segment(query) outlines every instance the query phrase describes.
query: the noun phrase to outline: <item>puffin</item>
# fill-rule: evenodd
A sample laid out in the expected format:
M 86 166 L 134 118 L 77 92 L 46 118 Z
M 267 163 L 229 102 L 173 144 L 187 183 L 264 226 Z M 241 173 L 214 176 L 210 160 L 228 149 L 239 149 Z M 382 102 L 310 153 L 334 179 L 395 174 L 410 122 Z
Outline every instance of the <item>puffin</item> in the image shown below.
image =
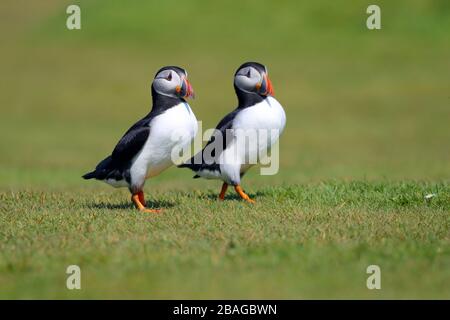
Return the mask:
M 218 179 L 224 181 L 218 198 L 223 201 L 229 185 L 233 186 L 236 192 L 241 198 L 250 203 L 256 202 L 248 196 L 241 187 L 241 180 L 244 175 L 253 165 L 261 162 L 261 152 L 267 153 L 271 147 L 279 138 L 284 129 L 286 122 L 286 117 L 284 109 L 274 97 L 274 92 L 272 84 L 269 78 L 266 66 L 256 62 L 246 62 L 237 69 L 234 76 L 234 88 L 237 96 L 238 104 L 237 108 L 223 118 L 218 124 L 211 138 L 202 150 L 187 161 L 177 167 L 188 168 L 195 172 L 195 178 Z M 246 142 L 241 135 L 253 132 L 257 134 L 266 131 L 265 139 L 260 135 L 249 136 L 252 141 Z
M 85 179 L 94 179 L 102 181 L 114 187 L 127 187 L 131 194 L 131 200 L 138 210 L 149 213 L 156 213 L 161 210 L 147 208 L 143 190 L 146 179 L 156 176 L 176 162 L 174 149 L 181 149 L 189 146 L 197 133 L 198 127 L 197 120 L 190 106 L 186 101 L 187 98 L 194 98 L 194 91 L 188 79 L 188 75 L 185 69 L 175 66 L 166 66 L 157 71 L 151 86 L 152 104 L 151 111 L 144 117 L 129 128 L 119 141 L 110 155 L 101 161 L 93 171 L 81 176 Z

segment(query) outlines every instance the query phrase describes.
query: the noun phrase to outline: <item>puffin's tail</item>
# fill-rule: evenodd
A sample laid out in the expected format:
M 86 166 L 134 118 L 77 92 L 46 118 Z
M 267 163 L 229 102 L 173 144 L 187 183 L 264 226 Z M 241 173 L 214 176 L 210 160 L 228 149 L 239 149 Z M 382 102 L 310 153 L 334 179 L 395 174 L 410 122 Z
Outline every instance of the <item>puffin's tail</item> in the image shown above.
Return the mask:
M 196 156 L 194 156 L 194 157 L 179 165 L 177 166 L 180 168 L 188 168 L 195 172 L 196 173 L 194 177 L 193 176 L 194 179 L 202 177 L 209 178 L 209 177 L 213 177 L 215 178 L 220 173 L 220 169 L 219 165 L 215 163 L 209 164 L 205 163 L 202 161 L 194 161 L 194 160 Z M 207 174 L 204 173 L 206 172 Z
M 95 178 L 96 176 L 96 171 L 92 171 L 92 172 L 87 173 L 82 176 L 82 178 L 86 179 L 86 180 Z
M 120 175 L 120 174 L 113 164 L 113 162 L 111 156 L 108 156 L 108 157 L 101 161 L 96 167 L 94 171 L 87 173 L 82 176 L 82 178 L 87 179 L 94 179 L 103 180 L 109 177 L 113 176 L 115 176 L 113 177 L 118 179 L 120 177 L 115 177 L 117 175 L 121 176 Z
M 201 170 L 203 164 L 198 164 L 194 162 L 194 157 L 177 166 L 179 168 L 188 168 L 196 173 Z M 193 178 L 198 178 L 200 177 L 197 173 Z
M 178 165 L 178 168 L 187 168 L 191 169 L 191 170 L 196 172 L 197 171 L 200 169 L 201 165 L 197 164 L 194 164 L 188 162 Z

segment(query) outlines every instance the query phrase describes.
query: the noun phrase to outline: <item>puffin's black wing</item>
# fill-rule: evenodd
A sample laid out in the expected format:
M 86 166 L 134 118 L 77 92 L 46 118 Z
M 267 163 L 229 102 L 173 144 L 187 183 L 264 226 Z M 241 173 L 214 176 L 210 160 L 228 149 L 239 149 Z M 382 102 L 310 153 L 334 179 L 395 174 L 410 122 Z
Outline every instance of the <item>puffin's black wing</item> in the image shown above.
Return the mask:
M 204 162 L 203 153 L 206 148 L 215 141 L 217 135 L 220 134 L 222 138 L 223 145 L 222 146 L 222 151 L 226 149 L 227 145 L 231 142 L 232 136 L 228 135 L 226 131 L 232 128 L 233 121 L 240 110 L 241 109 L 236 109 L 225 116 L 219 123 L 216 127 L 216 130 L 210 139 L 201 152 L 200 152 L 193 157 L 177 167 L 181 168 L 186 167 L 196 172 L 202 169 L 216 170 L 220 170 L 219 166 L 216 162 L 209 164 Z M 221 154 L 215 154 L 215 148 L 211 152 L 211 156 L 216 158 Z M 201 163 L 199 162 L 201 158 Z M 214 147 L 217 148 L 218 146 Z
M 83 178 L 87 179 L 91 179 L 93 178 L 101 180 L 111 178 L 118 180 L 122 178 L 123 170 L 127 168 L 133 157 L 142 149 L 150 134 L 150 127 L 149 125 L 152 117 L 148 116 L 135 123 L 124 135 L 117 144 L 112 153 L 112 154 L 103 160 L 97 165 L 95 170 L 84 175 Z
M 138 127 L 134 129 L 130 129 L 121 139 L 116 146 L 112 153 L 112 159 L 117 165 L 124 166 L 142 149 L 149 136 L 150 132 L 150 127 L 146 126 L 142 127 Z
M 227 130 L 233 129 L 232 128 L 233 120 L 234 120 L 237 114 L 237 113 L 241 110 L 237 109 L 232 112 L 226 115 L 219 123 L 216 127 L 216 132 L 215 134 L 221 134 L 223 143 L 223 149 L 221 150 L 225 150 L 226 147 L 230 141 L 228 140 L 232 137 L 227 137 Z M 209 145 L 214 142 L 216 138 L 214 134 L 213 133 L 213 135 L 203 149 L 203 150 Z

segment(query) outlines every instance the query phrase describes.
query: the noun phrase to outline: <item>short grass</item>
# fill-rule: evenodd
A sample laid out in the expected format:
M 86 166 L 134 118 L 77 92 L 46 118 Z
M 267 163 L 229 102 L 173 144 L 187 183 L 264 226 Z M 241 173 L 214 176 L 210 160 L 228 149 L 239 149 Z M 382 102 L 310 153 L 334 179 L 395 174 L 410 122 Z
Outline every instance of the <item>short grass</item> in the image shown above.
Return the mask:
M 217 190 L 156 192 L 151 198 L 152 205 L 166 208 L 162 214 L 143 214 L 132 210 L 127 193 L 93 192 L 81 190 L 47 192 L 43 191 L 6 192 L 0 195 L 1 204 L 0 297 L 5 298 L 450 298 L 448 282 L 450 275 L 449 231 L 450 185 L 440 183 L 387 183 L 330 181 L 326 183 L 259 188 L 249 193 L 257 199 L 256 205 L 247 205 L 232 195 L 224 202 L 216 201 Z M 65 288 L 66 267 L 72 264 L 79 265 L 82 271 L 82 291 L 70 291 Z M 373 264 L 379 265 L 382 273 L 382 289 L 373 291 L 366 289 L 366 267 Z M 426 201 L 423 196 L 433 192 L 436 197 Z
M 76 1 L 82 7 L 82 31 L 68 31 L 65 27 L 65 8 L 74 1 L 49 0 L 45 1 L 4 0 L 0 2 L 0 71 L 0 298 L 449 298 L 450 243 L 449 239 L 450 155 L 450 59 L 450 2 L 446 0 L 377 1 L 382 10 L 382 30 L 370 31 L 365 27 L 366 7 L 374 1 L 201 1 L 140 1 L 98 0 Z M 132 210 L 127 192 L 79 178 L 109 153 L 124 131 L 150 109 L 149 85 L 155 71 L 163 65 L 176 64 L 186 68 L 198 98 L 189 103 L 207 130 L 236 105 L 231 79 L 236 67 L 248 59 L 267 63 L 276 94 L 287 113 L 287 126 L 280 143 L 280 172 L 274 176 L 259 176 L 256 167 L 244 179 L 243 186 L 258 202 L 252 207 L 232 197 L 222 203 L 215 200 L 221 183 L 191 179 L 192 172 L 172 168 L 146 183 L 146 192 L 153 205 L 166 208 L 161 215 L 144 215 Z M 82 269 L 82 291 L 70 291 L 65 288 L 66 266 L 77 263 Z M 367 265 L 378 264 L 382 271 L 382 290 L 372 292 L 365 287 Z M 426 194 L 437 195 L 425 201 Z

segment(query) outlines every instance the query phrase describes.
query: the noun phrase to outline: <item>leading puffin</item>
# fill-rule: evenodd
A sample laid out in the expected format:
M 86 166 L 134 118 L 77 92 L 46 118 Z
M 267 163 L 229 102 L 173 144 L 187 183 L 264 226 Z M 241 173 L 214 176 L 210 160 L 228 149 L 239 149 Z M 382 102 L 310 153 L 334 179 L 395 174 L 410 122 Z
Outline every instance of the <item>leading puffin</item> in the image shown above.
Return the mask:
M 178 166 L 190 168 L 197 174 L 193 178 L 201 177 L 209 179 L 219 179 L 224 181 L 219 196 L 220 201 L 224 199 L 228 185 L 232 185 L 239 196 L 248 202 L 255 203 L 241 188 L 241 178 L 254 163 L 248 160 L 255 159 L 259 162 L 261 152 L 267 152 L 278 139 L 284 129 L 286 122 L 286 116 L 283 108 L 273 96 L 273 89 L 266 66 L 256 62 L 247 62 L 239 67 L 234 76 L 234 86 L 238 101 L 238 107 L 222 119 L 217 126 L 215 132 L 203 150 L 186 162 Z M 243 133 L 251 133 L 252 131 L 257 133 L 265 131 L 267 135 L 266 139 L 259 136 L 248 144 L 245 140 L 238 136 Z
M 194 96 L 194 91 L 187 78 L 187 73 L 184 69 L 174 66 L 165 66 L 158 71 L 152 83 L 151 90 L 153 106 L 149 114 L 134 124 L 124 135 L 117 144 L 111 155 L 107 157 L 96 166 L 95 170 L 84 175 L 84 179 L 95 179 L 103 181 L 115 187 L 128 187 L 132 195 L 131 200 L 139 211 L 155 213 L 160 210 L 146 208 L 143 190 L 144 184 L 146 179 L 157 175 L 173 164 L 172 153 L 173 148 L 183 148 L 191 143 L 197 132 L 198 127 L 196 117 L 185 99 Z

